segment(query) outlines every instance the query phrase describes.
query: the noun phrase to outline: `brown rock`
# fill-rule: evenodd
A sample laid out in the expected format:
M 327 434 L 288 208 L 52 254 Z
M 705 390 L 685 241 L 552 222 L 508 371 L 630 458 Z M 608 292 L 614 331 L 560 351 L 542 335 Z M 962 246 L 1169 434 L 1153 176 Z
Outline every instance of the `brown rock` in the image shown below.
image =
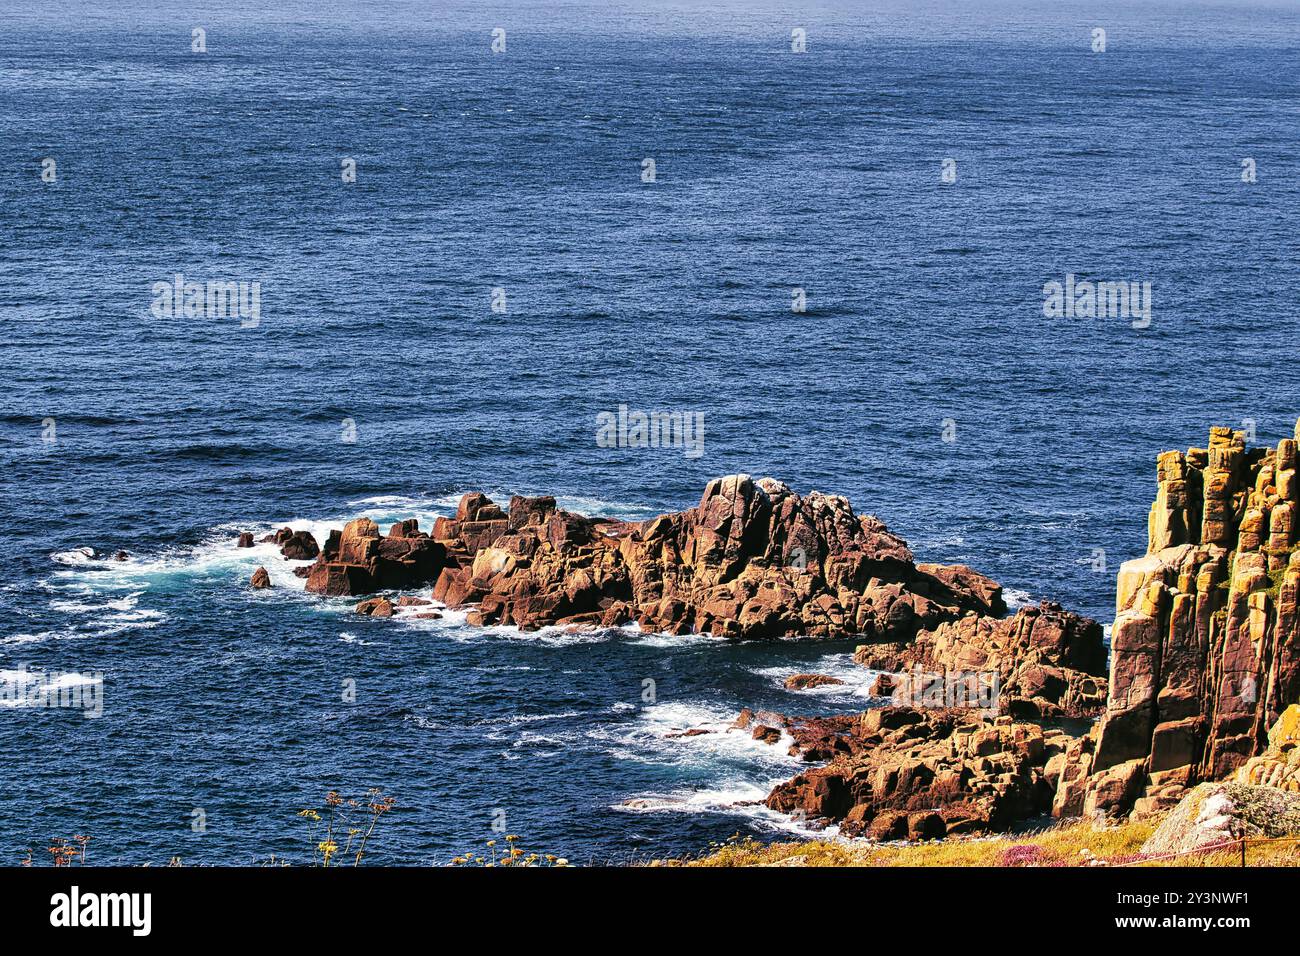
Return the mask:
M 394 524 L 388 536 L 381 538 L 377 525 L 368 518 L 351 521 L 341 532 L 332 531 L 308 575 L 307 591 L 335 596 L 368 594 L 380 590 L 412 588 L 432 584 L 454 559 L 449 555 L 447 546 L 420 532 L 414 518 Z
M 1046 779 L 1046 765 L 1068 747 L 1073 739 L 1055 730 L 1049 742 L 1040 726 L 959 710 L 925 711 L 900 707 L 873 709 L 831 728 L 819 738 L 819 753 L 831 758 L 827 765 L 802 774 L 772 790 L 766 805 L 786 814 L 796 812 L 840 822 L 845 833 L 868 833 L 879 839 L 932 839 L 951 833 L 973 833 L 1003 830 L 1022 818 L 1049 811 L 1054 794 Z M 796 719 L 790 729 L 797 743 L 810 737 L 810 724 Z
M 242 532 L 238 537 L 237 547 L 242 548 L 250 548 L 254 546 L 254 535 L 250 532 Z
M 378 545 L 378 529 L 363 519 L 326 544 L 308 586 L 314 593 L 359 594 L 386 588 L 400 589 L 428 574 L 434 598 L 451 606 L 478 604 L 471 620 L 485 624 L 511 624 L 527 630 L 563 623 L 610 627 L 636 622 L 646 629 L 680 634 L 701 632 L 729 638 L 757 638 L 804 634 L 831 637 L 860 633 L 903 640 L 966 613 L 1000 613 L 1004 610 L 999 585 L 969 569 L 915 565 L 905 544 L 874 518 L 856 516 L 845 499 L 815 492 L 801 497 L 779 482 L 732 475 L 709 483 L 698 507 L 637 524 L 594 519 L 559 510 L 550 497 L 512 499 L 508 514 L 481 493 L 463 495 L 454 518 L 439 518 L 430 540 L 441 549 L 434 562 L 385 577 L 385 560 L 399 560 L 390 550 L 412 533 L 410 527 L 396 528 Z
M 258 567 L 252 575 L 250 583 L 254 589 L 266 589 L 272 587 L 272 585 L 269 573 L 264 567 Z
M 291 533 L 281 544 L 281 556 L 289 560 L 309 560 L 315 558 L 321 552 L 318 544 L 309 531 L 297 531 Z
M 753 728 L 751 736 L 754 738 L 768 744 L 774 744 L 779 742 L 781 738 L 781 729 L 764 725 L 758 725 Z
M 853 659 L 867 668 L 903 671 L 893 682 L 892 694 L 909 696 L 928 694 L 933 680 L 940 680 L 939 699 L 948 704 L 967 702 L 997 689 L 1002 711 L 1032 718 L 1094 716 L 1100 712 L 1106 700 L 1105 674 L 1106 660 L 1101 627 L 1094 621 L 1065 610 L 1049 601 L 1034 607 L 1021 608 L 1013 617 L 1000 619 L 973 613 L 919 633 L 911 643 L 875 642 L 858 646 Z M 1022 711 L 1015 713 L 1013 703 Z
M 843 680 L 829 675 L 809 673 L 803 673 L 790 676 L 784 682 L 785 688 L 791 690 L 802 690 L 831 685 L 843 685 Z
M 394 606 L 387 598 L 379 597 L 360 602 L 355 609 L 357 613 L 375 617 L 392 617 L 394 613 Z
M 887 673 L 880 673 L 873 683 L 869 691 L 872 696 L 879 697 L 891 697 L 894 693 L 897 686 L 897 682 L 894 675 Z

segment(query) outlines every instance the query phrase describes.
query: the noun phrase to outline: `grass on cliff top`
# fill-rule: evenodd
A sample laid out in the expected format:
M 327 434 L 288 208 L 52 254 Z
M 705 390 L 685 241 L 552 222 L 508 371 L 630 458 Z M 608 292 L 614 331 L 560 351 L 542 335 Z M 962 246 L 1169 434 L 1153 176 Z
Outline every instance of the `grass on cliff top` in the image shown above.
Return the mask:
M 1241 866 L 1239 849 L 1186 856 L 1171 860 L 1141 862 L 1140 849 L 1160 821 L 1152 819 L 1095 829 L 1090 822 L 1069 822 L 1033 833 L 980 838 L 958 838 L 905 845 L 825 840 L 766 844 L 750 839 L 730 841 L 701 856 L 668 864 L 695 867 L 744 867 L 750 866 L 867 867 L 1092 866 L 1130 864 L 1146 866 Z M 1253 866 L 1300 866 L 1300 844 L 1249 845 L 1247 863 Z

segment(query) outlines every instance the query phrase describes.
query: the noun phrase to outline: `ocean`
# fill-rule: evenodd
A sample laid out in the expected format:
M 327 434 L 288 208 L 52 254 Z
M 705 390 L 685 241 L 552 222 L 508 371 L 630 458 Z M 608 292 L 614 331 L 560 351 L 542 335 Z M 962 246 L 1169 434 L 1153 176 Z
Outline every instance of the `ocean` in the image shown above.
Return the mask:
M 1119 562 L 1142 554 L 1157 452 L 1203 444 L 1210 424 L 1250 429 L 1263 444 L 1294 433 L 1300 186 L 1296 5 L 1249 3 L 773 3 L 247 4 L 4 4 L 0 24 L 0 342 L 0 465 L 6 532 L 0 539 L 0 678 L 44 673 L 97 696 L 103 715 L 0 703 L 0 865 L 48 861 L 50 840 L 87 835 L 89 863 L 309 863 L 316 837 L 298 811 L 375 788 L 395 798 L 366 851 L 372 864 L 442 864 L 509 831 L 523 848 L 586 864 L 697 853 L 737 832 L 771 840 L 808 832 L 760 802 L 799 762 L 740 733 L 670 737 L 695 726 L 723 730 L 742 706 L 831 714 L 863 709 L 871 675 L 851 663 L 853 641 L 730 645 L 704 637 L 472 628 L 454 611 L 439 620 L 375 620 L 351 613 L 351 601 L 308 596 L 269 545 L 237 550 L 236 534 L 418 517 L 424 531 L 465 492 L 553 494 L 580 512 L 636 519 L 695 505 L 708 479 L 738 471 L 845 496 L 908 540 L 919 560 L 968 564 L 1004 583 L 1013 606 L 1049 599 L 1108 623 Z M 622 407 L 700 416 L 701 451 L 598 444 L 598 418 Z M 1149 289 L 1149 315 L 1045 315 L 1047 284 L 1118 281 Z M 256 316 L 159 309 L 180 277 L 257 288 Z M 847 683 L 796 694 L 781 682 L 800 670 L 835 674 Z M 269 566 L 276 588 L 247 587 L 257 565 Z

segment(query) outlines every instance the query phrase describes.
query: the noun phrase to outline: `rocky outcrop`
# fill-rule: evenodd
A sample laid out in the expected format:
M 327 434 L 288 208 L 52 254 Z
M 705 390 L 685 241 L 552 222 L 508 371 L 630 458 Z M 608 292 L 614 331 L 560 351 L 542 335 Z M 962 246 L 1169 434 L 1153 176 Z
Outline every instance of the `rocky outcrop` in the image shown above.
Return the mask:
M 697 507 L 638 523 L 591 518 L 557 509 L 554 497 L 513 497 L 506 511 L 480 493 L 464 495 L 453 518 L 439 518 L 428 536 L 404 521 L 383 537 L 369 519 L 357 519 L 327 541 L 308 579 L 308 590 L 321 594 L 356 595 L 433 583 L 433 597 L 451 606 L 472 605 L 470 624 L 513 624 L 525 630 L 550 625 L 615 626 L 635 622 L 650 630 L 674 633 L 706 633 L 729 638 L 760 638 L 799 635 L 838 637 L 857 635 L 901 641 L 969 613 L 1005 614 L 999 585 L 969 568 L 916 564 L 906 544 L 874 517 L 856 515 L 845 498 L 815 492 L 802 497 L 778 481 L 738 475 L 710 481 Z
M 310 560 L 316 558 L 320 552 L 319 545 L 309 531 L 292 531 L 281 543 L 281 556 L 288 560 Z
M 1133 807 L 1141 814 L 1174 805 L 1196 781 L 1226 778 L 1263 749 L 1267 730 L 1288 705 L 1300 700 L 1300 642 L 1297 638 L 1297 594 L 1300 590 L 1300 553 L 1296 552 L 1296 440 L 1286 438 L 1275 447 L 1247 449 L 1243 433 L 1215 427 L 1207 447 L 1161 454 L 1157 464 L 1157 494 L 1148 521 L 1148 554 L 1122 565 L 1118 578 L 1108 705 L 1086 757 L 1084 811 L 1119 813 Z
M 420 586 L 430 583 L 446 565 L 447 547 L 419 530 L 414 519 L 394 524 L 386 536 L 382 536 L 376 524 L 368 518 L 359 518 L 347 524 L 342 531 L 332 531 L 307 578 L 306 590 L 315 593 L 335 596 L 368 594 L 376 591 Z
M 258 567 L 251 577 L 250 582 L 251 587 L 255 589 L 267 589 L 272 587 L 272 583 L 270 578 L 269 573 L 265 567 Z
M 855 662 L 872 669 L 905 673 L 889 681 L 890 692 L 900 704 L 929 691 L 929 682 L 939 682 L 956 674 L 968 680 L 972 675 L 995 674 L 1001 711 L 1021 719 L 1098 716 L 1106 701 L 1106 655 L 1101 627 L 1095 621 L 1065 610 L 1055 603 L 1043 602 L 1037 607 L 1020 608 L 1010 619 L 971 614 L 917 634 L 914 640 L 904 643 L 875 642 L 857 647 Z
M 871 709 L 855 717 L 821 721 L 794 721 L 788 728 L 805 759 L 830 759 L 825 766 L 810 770 L 775 788 L 765 803 L 779 812 L 840 823 L 842 833 L 885 839 L 917 839 L 1004 830 L 1020 819 L 1049 812 L 1063 755 L 1075 740 L 1065 733 L 1003 716 L 991 718 L 967 710 L 925 710 L 903 707 Z

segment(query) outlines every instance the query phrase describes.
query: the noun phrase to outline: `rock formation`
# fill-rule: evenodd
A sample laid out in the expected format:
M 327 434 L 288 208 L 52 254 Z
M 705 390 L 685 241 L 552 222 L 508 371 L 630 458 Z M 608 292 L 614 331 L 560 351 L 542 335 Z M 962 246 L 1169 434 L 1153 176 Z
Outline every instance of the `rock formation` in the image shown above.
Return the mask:
M 1010 618 L 971 614 L 919 633 L 908 643 L 875 642 L 857 647 L 854 661 L 875 670 L 920 672 L 924 679 L 942 679 L 944 675 L 997 673 L 1002 710 L 1018 718 L 1077 717 L 1098 716 L 1106 701 L 1106 663 L 1102 629 L 1095 621 L 1064 610 L 1058 605 L 1044 601 L 1037 607 L 1022 608 Z M 893 676 L 885 685 L 890 694 L 900 698 L 924 692 L 912 675 Z
M 292 531 L 281 543 L 281 556 L 289 560 L 308 560 L 316 558 L 320 552 L 318 544 L 309 531 Z
M 1048 811 L 1064 754 L 1074 739 L 1061 731 L 1003 716 L 994 718 L 966 710 L 924 710 L 906 707 L 874 708 L 854 717 L 785 722 L 795 741 L 794 749 L 808 759 L 830 759 L 828 765 L 807 771 L 774 789 L 765 803 L 777 811 L 839 822 L 843 833 L 886 839 L 919 839 L 1006 829 L 1016 821 Z
M 258 567 L 250 578 L 250 586 L 255 589 L 267 589 L 272 587 L 272 583 L 268 572 L 265 567 Z
M 1244 433 L 1214 427 L 1207 447 L 1160 454 L 1157 466 L 1158 492 L 1150 513 L 1147 555 L 1122 565 L 1118 578 L 1109 695 L 1105 717 L 1077 753 L 1069 798 L 1058 795 L 1058 813 L 1082 812 L 1149 812 L 1173 806 L 1196 781 L 1226 778 L 1264 748 L 1266 733 L 1286 707 L 1300 699 L 1300 643 L 1297 639 L 1297 593 L 1300 589 L 1300 555 L 1296 552 L 1296 440 L 1286 438 L 1275 447 L 1246 448 Z
M 419 586 L 431 582 L 446 565 L 447 547 L 418 530 L 414 519 L 394 524 L 386 536 L 381 536 L 378 528 L 371 519 L 361 518 L 348 523 L 342 531 L 332 531 L 308 575 L 306 589 L 311 592 L 334 596 L 367 594 L 382 590 Z
M 647 629 L 678 634 L 695 632 L 730 638 L 759 638 L 798 635 L 837 637 L 859 634 L 900 641 L 969 613 L 1005 614 L 999 585 L 968 568 L 915 564 L 906 543 L 873 517 L 855 515 L 846 499 L 814 492 L 802 497 L 778 481 L 739 475 L 710 481 L 698 507 L 637 523 L 585 517 L 558 509 L 553 497 L 513 497 L 506 512 L 481 493 L 464 495 L 453 518 L 438 518 L 430 536 L 417 530 L 413 521 L 396 524 L 384 538 L 369 519 L 359 519 L 329 537 L 308 578 L 307 590 L 329 595 L 354 595 L 433 584 L 433 597 L 451 606 L 475 605 L 468 618 L 472 624 L 512 624 L 528 630 L 550 625 L 616 626 L 635 621 Z

